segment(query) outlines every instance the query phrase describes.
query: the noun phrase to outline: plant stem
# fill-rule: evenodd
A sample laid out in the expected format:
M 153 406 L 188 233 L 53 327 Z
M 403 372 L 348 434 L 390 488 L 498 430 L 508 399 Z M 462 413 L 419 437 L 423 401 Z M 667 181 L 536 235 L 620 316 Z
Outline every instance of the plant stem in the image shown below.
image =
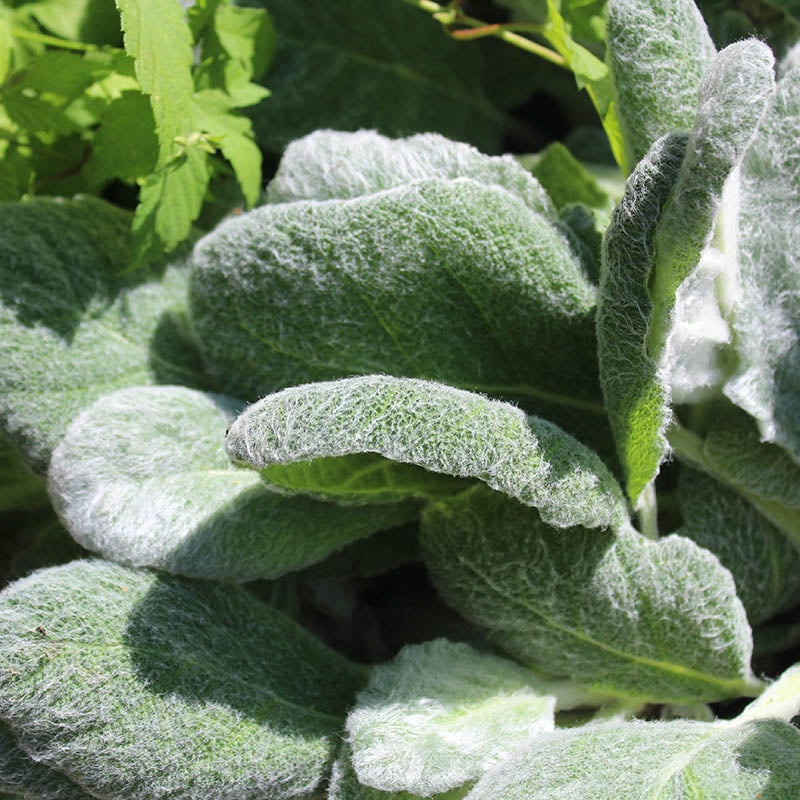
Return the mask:
M 11 31 L 13 36 L 20 39 L 36 42 L 46 45 L 59 48 L 83 52 L 88 52 L 98 49 L 97 45 L 73 41 L 33 31 L 18 27 L 12 27 Z
M 431 14 L 446 28 L 453 24 L 460 24 L 472 29 L 478 29 L 472 39 L 481 36 L 493 36 L 563 68 L 568 68 L 565 60 L 560 54 L 509 29 L 511 27 L 527 30 L 537 30 L 539 26 L 519 26 L 491 25 L 477 19 L 462 14 L 457 10 L 449 8 L 431 0 L 403 0 L 405 2 Z
M 643 492 L 637 514 L 639 523 L 640 531 L 643 535 L 652 540 L 659 539 L 657 512 L 658 514 L 656 491 L 652 482 Z

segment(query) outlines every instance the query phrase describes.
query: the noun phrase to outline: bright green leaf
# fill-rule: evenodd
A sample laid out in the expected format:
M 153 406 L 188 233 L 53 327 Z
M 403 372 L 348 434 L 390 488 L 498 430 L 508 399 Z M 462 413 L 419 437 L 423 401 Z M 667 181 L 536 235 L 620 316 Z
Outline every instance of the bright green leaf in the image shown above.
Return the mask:
M 207 151 L 194 146 L 187 146 L 182 153 L 146 178 L 142 186 L 132 225 L 133 243 L 135 250 L 135 264 L 139 265 L 158 259 L 165 252 L 170 252 L 189 237 L 193 221 L 199 216 L 210 177 Z
M 738 360 L 734 374 L 725 386 L 725 394 L 757 420 L 762 438 L 781 446 L 800 464 L 800 370 L 798 356 L 800 340 L 800 226 L 796 222 L 800 207 L 800 69 L 796 66 L 785 73 L 779 82 L 768 112 L 742 164 L 739 196 L 738 291 L 731 315 L 731 323 Z
M 691 130 L 694 121 L 701 78 L 716 52 L 702 17 L 693 0 L 610 0 L 608 7 L 607 59 L 613 78 L 617 99 L 617 109 L 624 141 L 624 168 L 630 173 L 658 138 L 668 133 Z
M 0 599 L 0 712 L 22 748 L 99 796 L 124 797 L 130 800 L 199 800 L 213 797 L 223 800 L 280 800 L 309 793 L 325 778 L 346 710 L 363 679 L 363 670 L 328 649 L 295 624 L 242 590 L 227 585 L 186 581 L 91 560 L 38 572 L 6 589 Z
M 53 454 L 48 476 L 50 496 L 62 520 L 78 542 L 106 558 L 133 566 L 152 566 L 175 574 L 239 581 L 276 577 L 316 562 L 354 540 L 417 517 L 417 505 L 347 508 L 308 499 L 275 494 L 254 471 L 232 467 L 224 451 L 224 432 L 236 415 L 237 401 L 180 387 L 135 387 L 104 396 L 73 422 Z
M 750 622 L 754 625 L 795 604 L 800 598 L 800 555 L 785 536 L 777 530 L 743 498 L 702 473 L 683 467 L 680 480 L 680 501 L 684 525 L 679 532 L 716 554 L 723 565 L 730 570 L 736 583 L 738 595 L 747 611 Z
M 159 167 L 166 170 L 175 156 L 176 148 L 175 139 L 190 130 L 190 105 L 193 88 L 191 70 L 194 60 L 191 34 L 181 4 L 173 0 L 115 0 L 121 16 L 126 51 L 135 61 L 137 78 L 143 92 L 150 97 L 159 145 Z
M 195 94 L 193 101 L 193 118 L 196 129 L 217 139 L 220 151 L 231 164 L 248 206 L 256 205 L 261 194 L 262 182 L 262 160 L 261 153 L 253 138 L 252 124 L 249 119 L 234 112 L 229 97 L 219 90 L 203 90 Z
M 477 479 L 527 505 L 537 507 L 543 518 L 558 526 L 618 527 L 624 524 L 628 515 L 618 486 L 597 455 L 550 422 L 526 415 L 516 407 L 437 383 L 385 376 L 367 376 L 291 388 L 266 397 L 244 411 L 228 430 L 227 449 L 232 461 L 260 469 L 267 480 L 292 491 L 304 491 L 353 502 L 448 494 L 463 487 L 463 482 L 454 482 L 449 476 Z M 434 472 L 448 476 L 444 483 Z
M 116 45 L 121 44 L 121 37 L 119 15 L 111 0 L 35 0 L 23 4 L 22 9 L 36 19 L 42 26 L 55 35 L 68 40 L 88 43 Z
M 421 542 L 425 559 L 437 586 L 447 602 L 469 620 L 491 633 L 493 643 L 523 662 L 550 674 L 561 675 L 596 691 L 634 701 L 686 703 L 757 694 L 760 688 L 750 671 L 751 631 L 730 575 L 712 554 L 677 535 L 654 542 L 626 527 L 615 533 L 579 529 L 556 530 L 543 523 L 534 511 L 478 486 L 462 496 L 430 505 L 423 518 Z
M 481 653 L 467 645 L 440 639 L 403 648 L 391 662 L 373 667 L 368 684 L 358 695 L 346 723 L 352 763 L 360 783 L 388 792 L 404 791 L 425 797 L 448 791 L 474 780 L 507 757 L 533 737 L 553 730 L 556 698 L 541 687 L 541 679 L 515 663 L 491 654 Z
M 185 320 L 187 271 L 177 266 L 135 276 L 119 275 L 130 253 L 129 215 L 97 199 L 85 197 L 72 200 L 45 199 L 4 206 L 0 221 L 0 425 L 4 434 L 38 473 L 46 471 L 51 451 L 74 416 L 104 393 L 125 386 L 161 382 L 203 385 L 204 379 Z
M 222 47 L 229 57 L 241 65 L 248 80 L 257 80 L 262 77 L 272 58 L 276 43 L 276 34 L 269 16 L 264 9 L 244 8 L 220 2 L 214 16 L 214 31 Z
M 139 92 L 125 91 L 108 105 L 98 121 L 99 125 L 94 136 L 92 151 L 91 170 L 92 180 L 98 184 L 116 178 L 132 184 L 153 173 L 158 157 L 158 142 L 154 132 L 154 124 L 149 101 Z
M 560 731 L 539 739 L 481 780 L 466 800 L 617 800 L 623 798 L 652 798 L 656 800 L 687 800 L 693 798 L 708 800 L 752 800 L 756 798 L 788 800 L 800 794 L 800 733 L 792 726 L 776 721 L 758 721 L 743 725 L 684 721 L 656 722 L 610 723 Z

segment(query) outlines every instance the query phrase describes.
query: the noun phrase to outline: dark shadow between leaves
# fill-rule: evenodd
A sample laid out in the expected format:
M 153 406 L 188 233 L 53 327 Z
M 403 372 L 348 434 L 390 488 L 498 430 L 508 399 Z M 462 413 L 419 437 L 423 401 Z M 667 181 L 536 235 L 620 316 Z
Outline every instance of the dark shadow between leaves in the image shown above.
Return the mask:
M 170 309 L 160 315 L 149 345 L 149 366 L 157 383 L 164 385 L 178 384 L 205 391 L 214 389 L 206 372 L 199 345 L 191 329 L 187 313 L 179 309 Z
M 325 649 L 302 629 L 240 588 L 218 583 L 160 576 L 132 612 L 124 635 L 136 676 L 142 681 L 142 690 L 166 698 L 177 696 L 198 706 L 222 706 L 288 737 L 314 737 L 336 734 L 357 687 L 351 677 L 334 668 L 337 657 Z

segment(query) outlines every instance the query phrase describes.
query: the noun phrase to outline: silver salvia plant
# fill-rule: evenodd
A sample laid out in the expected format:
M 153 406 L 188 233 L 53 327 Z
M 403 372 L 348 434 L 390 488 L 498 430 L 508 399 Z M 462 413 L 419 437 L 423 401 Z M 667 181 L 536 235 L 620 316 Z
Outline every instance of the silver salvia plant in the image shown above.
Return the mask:
M 0 216 L 0 453 L 3 508 L 23 507 L 45 487 L 64 527 L 93 556 L 32 573 L 0 593 L 0 793 L 32 800 L 311 800 L 591 800 L 708 798 L 794 800 L 800 796 L 800 672 L 784 660 L 781 675 L 754 669 L 754 647 L 790 648 L 797 639 L 769 621 L 800 603 L 800 60 L 797 48 L 778 64 L 764 43 L 746 39 L 717 52 L 692 0 L 609 0 L 606 62 L 614 87 L 627 180 L 603 237 L 598 281 L 588 268 L 580 243 L 542 185 L 518 163 L 430 133 L 392 140 L 372 131 L 318 131 L 289 145 L 259 208 L 223 221 L 187 252 L 142 274 L 125 272 L 130 219 L 101 200 L 86 198 L 8 204 Z M 408 529 L 439 598 L 459 615 L 461 637 L 446 630 L 366 666 L 307 631 L 298 615 L 263 593 L 358 560 L 379 540 L 384 567 L 406 546 Z

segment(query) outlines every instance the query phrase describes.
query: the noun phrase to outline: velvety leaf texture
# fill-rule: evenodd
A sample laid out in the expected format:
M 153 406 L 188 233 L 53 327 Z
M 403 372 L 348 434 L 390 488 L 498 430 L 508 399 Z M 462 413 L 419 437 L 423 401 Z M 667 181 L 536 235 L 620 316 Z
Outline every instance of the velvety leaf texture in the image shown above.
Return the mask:
M 670 417 L 667 391 L 659 377 L 657 364 L 648 354 L 646 345 L 652 308 L 648 285 L 655 260 L 655 236 L 658 220 L 677 179 L 685 150 L 685 136 L 666 136 L 656 142 L 628 179 L 625 194 L 616 209 L 604 237 L 597 325 L 598 348 L 602 388 L 620 460 L 625 473 L 627 494 L 634 505 L 638 505 L 641 494 L 655 477 L 668 449 L 665 433 Z
M 752 505 L 739 495 L 701 473 L 683 466 L 680 479 L 680 500 L 684 521 L 681 533 L 717 555 L 723 565 L 730 570 L 736 583 L 737 592 L 746 610 L 751 624 L 756 624 L 793 605 L 800 599 L 800 555 L 787 538 L 764 518 Z
M 5 205 L 0 220 L 0 429 L 36 472 L 45 472 L 51 452 L 72 419 L 98 397 L 114 389 L 137 384 L 178 382 L 196 385 L 204 383 L 195 347 L 185 320 L 188 272 L 179 265 L 137 276 L 120 274 L 128 257 L 130 216 L 99 200 L 87 197 L 64 201 L 47 199 Z
M 768 112 L 742 164 L 739 203 L 739 273 L 740 291 L 732 317 L 734 344 L 739 358 L 736 371 L 725 387 L 725 394 L 758 421 L 762 438 L 785 448 L 796 462 L 800 462 L 800 358 L 800 202 L 800 65 L 786 72 L 779 82 Z
M 700 389 L 715 388 L 723 382 L 720 370 L 703 348 L 722 339 L 725 344 L 730 338 L 717 332 L 719 313 L 714 314 L 713 305 L 720 303 L 718 284 L 733 281 L 731 263 L 735 263 L 735 232 L 728 233 L 722 221 L 713 232 L 715 241 L 708 242 L 716 218 L 721 211 L 723 188 L 728 180 L 738 181 L 737 169 L 763 115 L 774 88 L 774 58 L 769 48 L 759 40 L 751 39 L 730 45 L 718 54 L 710 64 L 700 85 L 697 112 L 678 179 L 658 225 L 655 242 L 656 258 L 651 291 L 654 307 L 648 339 L 650 356 L 659 361 L 675 400 L 687 402 L 696 383 Z M 669 373 L 684 372 L 681 381 L 670 379 Z M 712 309 L 698 309 L 698 303 L 712 303 Z M 679 398 L 672 383 L 682 383 Z
M 359 374 L 384 373 L 442 381 L 466 389 L 522 399 L 527 410 L 551 418 L 550 409 L 562 407 L 602 426 L 604 417 L 597 384 L 594 322 L 595 292 L 561 233 L 545 218 L 503 189 L 464 178 L 449 180 L 435 178 L 354 199 L 268 205 L 227 221 L 199 242 L 195 250 L 192 289 L 193 318 L 212 374 L 226 390 L 249 401 L 286 386 Z
M 774 719 L 790 722 L 800 713 L 800 664 L 795 664 L 783 672 L 758 698 L 748 705 L 745 709 L 735 720 L 739 723 L 750 722 L 755 720 Z
M 115 561 L 134 566 L 150 566 L 182 575 L 242 581 L 258 578 L 274 578 L 318 561 L 354 540 L 418 516 L 416 504 L 347 508 L 306 498 L 281 496 L 270 489 L 256 472 L 235 468 L 225 455 L 224 434 L 239 406 L 236 400 L 180 387 L 138 387 L 115 392 L 100 399 L 74 421 L 54 453 L 49 473 L 49 490 L 55 508 L 74 537 L 85 547 Z
M 461 48 L 425 15 L 401 2 L 373 2 L 369 0 L 341 0 L 334 4 L 321 0 L 312 0 L 299 4 L 293 0 L 249 0 L 249 4 L 267 8 L 277 31 L 277 47 L 272 67 L 263 78 L 272 96 L 252 113 L 257 137 L 261 145 L 278 153 L 290 141 L 322 127 L 348 131 L 373 126 L 388 135 L 402 135 L 435 130 L 453 139 L 468 141 L 489 153 L 498 150 L 506 119 L 485 96 L 482 84 L 482 61 L 476 48 Z
M 685 800 L 691 797 L 706 800 L 751 800 L 758 798 L 781 800 L 797 797 L 800 792 L 800 734 L 794 727 L 778 721 L 761 721 L 735 726 L 719 723 L 674 721 L 660 723 L 638 722 L 599 725 L 557 732 L 533 741 L 531 746 L 485 776 L 467 797 L 472 800 L 616 800 L 641 797 L 656 800 Z
M 449 179 L 468 178 L 487 185 L 504 188 L 533 210 L 555 220 L 556 210 L 548 194 L 534 177 L 512 156 L 487 156 L 469 145 L 449 140 L 439 134 L 425 133 L 402 139 L 391 139 L 371 130 L 351 133 L 321 130 L 290 143 L 282 158 L 277 172 L 267 189 L 267 200 L 273 203 L 303 200 L 321 200 L 354 198 L 434 177 Z
M 37 573 L 7 588 L 0 597 L 0 711 L 22 748 L 38 761 L 60 771 L 94 795 L 137 799 L 227 798 L 241 800 L 296 797 L 314 790 L 326 773 L 345 711 L 362 680 L 362 671 L 319 643 L 302 629 L 243 590 L 224 585 L 180 580 L 97 561 L 75 563 Z
M 346 722 L 354 769 L 361 783 L 386 791 L 405 791 L 426 797 L 458 787 L 477 778 L 535 736 L 553 730 L 556 697 L 540 693 L 536 676 L 513 662 L 475 650 L 467 645 L 441 639 L 404 648 L 390 663 L 373 667 L 367 687 L 360 692 Z
M 350 501 L 436 495 L 464 488 L 448 480 L 445 491 L 438 490 L 439 476 L 410 469 L 410 465 L 447 476 L 478 479 L 528 505 L 537 506 L 543 518 L 557 526 L 618 527 L 628 519 L 625 504 L 615 480 L 596 455 L 550 422 L 526 415 L 513 406 L 437 383 L 384 376 L 367 376 L 339 381 L 299 386 L 269 396 L 249 407 L 229 428 L 226 450 L 233 461 L 260 469 L 267 480 L 288 489 L 323 494 Z M 326 470 L 332 458 L 355 455 L 363 457 L 342 461 L 337 470 Z M 376 457 L 366 461 L 362 454 L 374 454 L 398 463 L 394 468 Z M 321 470 L 313 468 L 317 459 L 323 459 Z
M 750 672 L 751 632 L 730 575 L 711 554 L 682 537 L 670 537 L 654 542 L 627 528 L 616 533 L 581 530 L 556 531 L 543 523 L 534 511 L 478 487 L 461 496 L 429 506 L 423 519 L 422 550 L 435 582 L 446 601 L 468 619 L 490 632 L 494 642 L 521 661 L 603 692 L 624 698 L 679 703 L 758 693 L 758 685 Z
M 613 76 L 618 102 L 617 110 L 625 144 L 626 163 L 629 173 L 660 136 L 676 131 L 689 131 L 693 126 L 701 80 L 716 51 L 702 17 L 693 0 L 610 0 L 607 7 L 607 59 Z
M 18 746 L 10 729 L 4 722 L 0 721 L 0 793 L 0 797 L 6 797 L 5 792 L 18 793 L 29 800 L 91 800 L 91 796 L 60 773 L 34 761 Z

